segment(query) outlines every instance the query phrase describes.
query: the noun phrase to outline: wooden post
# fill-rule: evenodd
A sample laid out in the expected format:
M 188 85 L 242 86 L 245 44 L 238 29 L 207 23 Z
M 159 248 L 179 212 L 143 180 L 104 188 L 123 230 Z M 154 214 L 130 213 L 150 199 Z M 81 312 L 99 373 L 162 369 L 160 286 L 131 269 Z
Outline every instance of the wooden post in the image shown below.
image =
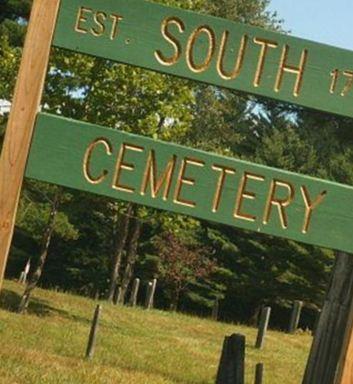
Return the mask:
M 150 309 L 153 308 L 154 304 L 154 296 L 156 288 L 157 280 L 158 279 L 155 279 L 151 282 L 149 282 L 146 294 L 146 298 L 145 307 L 146 309 Z
M 335 384 L 353 384 L 353 300 L 352 300 L 348 322 L 347 330 L 346 330 L 344 342 L 340 359 L 339 368 L 337 378 Z
M 260 321 L 255 348 L 259 349 L 263 349 L 264 342 L 268 327 L 271 313 L 271 309 L 270 307 L 266 307 L 262 309 Z
M 219 308 L 219 301 L 217 298 L 214 302 L 212 310 L 212 318 L 215 322 L 216 321 L 218 320 Z
M 1 289 L 14 229 L 17 208 L 33 131 L 36 117 L 40 104 L 49 59 L 50 49 L 58 12 L 60 0 L 34 0 L 22 57 L 21 65 L 18 76 L 0 160 L 0 291 Z
M 233 334 L 232 336 L 225 338 L 218 370 L 217 375 L 216 384 L 244 384 L 245 376 L 245 336 L 237 334 Z
M 95 350 L 95 347 L 100 316 L 102 307 L 100 306 L 102 305 L 97 305 L 96 309 L 95 310 L 90 332 L 89 337 L 86 353 L 86 358 L 89 359 L 93 358 Z
M 255 380 L 255 384 L 262 384 L 263 382 L 264 365 L 261 363 L 260 363 L 256 365 Z
M 137 302 L 137 297 L 140 285 L 140 279 L 138 278 L 136 278 L 133 283 L 133 285 L 130 297 L 129 304 L 130 306 L 135 307 Z
M 297 331 L 299 324 L 300 319 L 303 306 L 303 302 L 301 301 L 295 301 L 293 307 L 290 320 L 288 331 L 289 334 L 293 334 Z
M 314 339 L 309 357 L 303 382 L 303 384 L 311 384 L 315 383 L 326 384 L 352 384 L 353 379 L 353 256 L 345 253 L 338 253 L 333 273 Z

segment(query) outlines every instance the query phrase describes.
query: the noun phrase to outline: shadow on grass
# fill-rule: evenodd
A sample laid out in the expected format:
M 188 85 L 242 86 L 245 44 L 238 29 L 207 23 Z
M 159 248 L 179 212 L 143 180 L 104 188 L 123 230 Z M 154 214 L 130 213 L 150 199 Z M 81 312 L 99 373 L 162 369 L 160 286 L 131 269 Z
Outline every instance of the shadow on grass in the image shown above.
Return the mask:
M 86 324 L 90 324 L 90 320 L 81 316 L 75 315 L 67 311 L 51 306 L 48 301 L 39 299 L 34 297 L 35 298 L 31 298 L 27 312 L 29 314 L 38 316 L 43 317 L 57 315 L 66 319 L 80 322 Z M 17 292 L 6 289 L 2 289 L 0 296 L 0 309 L 16 313 L 18 312 L 18 308 L 21 300 L 21 296 Z

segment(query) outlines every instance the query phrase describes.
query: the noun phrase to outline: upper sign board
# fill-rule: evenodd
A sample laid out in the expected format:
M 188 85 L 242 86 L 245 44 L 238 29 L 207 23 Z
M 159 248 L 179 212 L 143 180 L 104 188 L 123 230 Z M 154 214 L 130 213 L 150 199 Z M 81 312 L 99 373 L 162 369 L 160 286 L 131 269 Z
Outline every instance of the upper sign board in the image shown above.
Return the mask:
M 153 70 L 218 86 L 224 87 L 353 118 L 353 52 L 301 39 L 222 19 L 139 0 L 62 0 L 53 45 L 63 48 Z

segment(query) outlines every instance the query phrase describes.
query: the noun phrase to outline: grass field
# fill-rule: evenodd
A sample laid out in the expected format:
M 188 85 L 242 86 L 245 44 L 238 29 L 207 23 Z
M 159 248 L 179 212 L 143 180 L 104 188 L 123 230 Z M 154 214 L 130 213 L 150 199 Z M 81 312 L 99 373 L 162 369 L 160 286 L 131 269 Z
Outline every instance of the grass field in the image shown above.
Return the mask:
M 159 384 L 185 383 L 190 384 L 214 384 L 222 343 L 225 335 L 242 332 L 247 338 L 246 384 L 252 384 L 254 380 L 254 368 L 257 362 L 263 362 L 265 366 L 265 384 L 300 384 L 312 338 L 307 334 L 303 333 L 292 336 L 277 332 L 269 332 L 264 350 L 260 351 L 253 348 L 257 330 L 245 326 L 224 324 L 198 318 L 173 313 L 158 311 L 147 311 L 112 305 L 102 302 L 103 308 L 94 361 L 85 361 L 84 356 L 91 320 L 96 303 L 92 300 L 70 295 L 37 289 L 28 315 L 19 315 L 13 312 L 23 288 L 16 283 L 6 281 L 0 299 L 0 384 L 106 384 L 110 383 Z

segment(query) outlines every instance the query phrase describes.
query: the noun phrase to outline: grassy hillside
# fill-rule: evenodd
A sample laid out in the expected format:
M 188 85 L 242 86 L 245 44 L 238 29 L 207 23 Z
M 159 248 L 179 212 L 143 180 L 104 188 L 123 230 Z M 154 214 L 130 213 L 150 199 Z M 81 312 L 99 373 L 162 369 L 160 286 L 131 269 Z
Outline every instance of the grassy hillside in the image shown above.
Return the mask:
M 96 303 L 91 300 L 71 295 L 41 290 L 36 291 L 29 314 L 19 315 L 13 312 L 23 288 L 16 283 L 6 281 L 0 299 L 0 384 L 94 384 L 98 383 L 151 384 L 170 384 L 174 383 L 213 384 L 216 372 L 224 336 L 234 333 L 241 333 L 247 336 L 247 383 L 253 383 L 254 367 L 257 362 L 264 362 L 266 371 L 265 384 L 296 384 L 300 383 L 311 341 L 309 334 L 300 334 L 292 336 L 277 332 L 269 332 L 264 351 L 258 351 L 253 348 L 256 333 L 256 329 L 235 325 L 229 325 L 167 312 L 142 310 L 110 305 L 104 302 L 101 323 L 95 357 L 91 362 L 85 361 L 84 356 L 91 320 Z

